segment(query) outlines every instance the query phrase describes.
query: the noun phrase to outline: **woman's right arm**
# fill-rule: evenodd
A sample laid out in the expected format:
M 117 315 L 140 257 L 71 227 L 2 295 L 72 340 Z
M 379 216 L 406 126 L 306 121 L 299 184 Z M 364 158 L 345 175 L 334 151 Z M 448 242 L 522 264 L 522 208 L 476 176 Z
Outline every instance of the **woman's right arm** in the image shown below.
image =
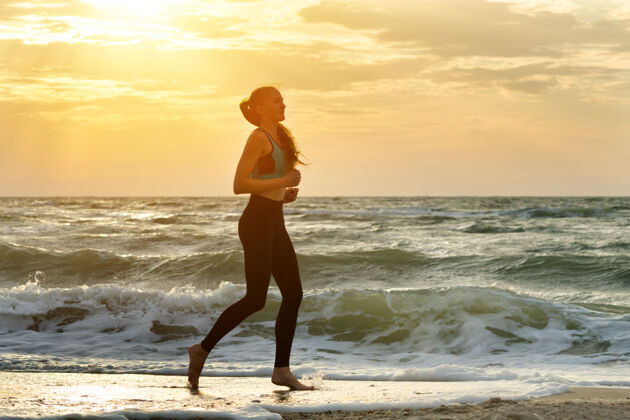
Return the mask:
M 259 159 L 263 154 L 267 140 L 265 136 L 258 131 L 254 131 L 249 137 L 247 141 L 237 167 L 234 180 L 233 187 L 234 194 L 249 193 L 263 193 L 277 188 L 297 186 L 300 181 L 300 173 L 295 168 L 282 177 L 266 179 L 258 179 L 248 178 Z

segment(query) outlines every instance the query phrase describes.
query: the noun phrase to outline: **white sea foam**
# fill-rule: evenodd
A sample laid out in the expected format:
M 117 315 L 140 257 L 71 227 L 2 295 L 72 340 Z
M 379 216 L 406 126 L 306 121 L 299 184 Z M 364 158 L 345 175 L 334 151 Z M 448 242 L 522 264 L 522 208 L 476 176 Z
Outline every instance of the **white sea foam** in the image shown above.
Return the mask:
M 292 364 L 304 374 L 312 374 L 327 365 L 329 378 L 361 380 L 468 381 L 510 379 L 523 379 L 523 371 L 543 366 L 551 373 L 556 372 L 569 383 L 573 380 L 612 379 L 620 367 L 628 361 L 627 349 L 629 340 L 626 315 L 588 311 L 582 307 L 541 300 L 496 289 L 462 287 L 415 290 L 306 290 L 292 352 Z M 112 285 L 78 286 L 67 288 L 44 288 L 35 281 L 0 291 L 0 342 L 4 356 L 0 356 L 0 369 L 36 371 L 182 373 L 186 366 L 186 348 L 203 337 L 223 309 L 244 295 L 244 286 L 225 282 L 215 290 L 199 290 L 193 287 L 174 288 L 167 292 L 151 291 Z M 280 298 L 278 290 L 270 290 L 267 308 L 251 317 L 217 345 L 205 373 L 209 375 L 267 376 L 275 345 L 274 328 Z M 566 365 L 577 377 L 567 376 L 561 371 Z

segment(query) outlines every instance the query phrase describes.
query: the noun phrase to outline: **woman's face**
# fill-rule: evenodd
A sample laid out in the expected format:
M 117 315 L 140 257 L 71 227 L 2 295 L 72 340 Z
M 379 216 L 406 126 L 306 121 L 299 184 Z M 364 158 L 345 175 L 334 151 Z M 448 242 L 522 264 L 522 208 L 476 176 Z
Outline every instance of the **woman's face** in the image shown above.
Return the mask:
M 286 107 L 284 104 L 283 99 L 279 91 L 275 90 L 270 90 L 263 100 L 261 104 L 256 107 L 258 111 L 262 117 L 274 121 L 281 121 L 285 119 L 284 111 Z

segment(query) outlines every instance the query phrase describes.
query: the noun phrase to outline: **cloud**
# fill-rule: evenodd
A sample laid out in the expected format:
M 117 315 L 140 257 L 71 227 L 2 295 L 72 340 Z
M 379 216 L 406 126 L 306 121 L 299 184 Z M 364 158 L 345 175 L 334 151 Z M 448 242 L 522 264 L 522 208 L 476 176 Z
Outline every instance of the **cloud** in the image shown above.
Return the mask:
M 14 17 L 23 15 L 24 13 L 23 9 L 15 6 L 12 4 L 8 4 L 2 3 L 0 6 L 0 20 L 12 20 Z
M 73 27 L 67 23 L 51 19 L 44 19 L 41 23 L 46 29 L 48 31 L 52 33 L 63 33 L 67 31 Z
M 233 38 L 243 36 L 245 32 L 233 28 L 234 25 L 241 24 L 248 22 L 244 19 L 238 18 L 217 18 L 213 16 L 201 16 L 198 14 L 177 14 L 170 19 L 170 25 L 178 28 L 183 31 L 187 32 L 196 33 L 208 38 Z
M 613 48 L 630 43 L 630 32 L 624 22 L 602 21 L 593 25 L 578 20 L 573 14 L 542 11 L 527 14 L 515 11 L 507 4 L 479 0 L 421 1 L 394 0 L 387 2 L 387 7 L 380 7 L 383 3 L 373 0 L 350 3 L 333 0 L 326 0 L 314 6 L 304 8 L 298 13 L 306 23 L 333 23 L 356 31 L 370 31 L 377 40 L 386 44 L 399 44 L 426 48 L 433 54 L 443 57 L 468 56 L 498 56 L 509 57 L 522 56 L 559 57 L 568 54 L 564 48 L 568 45 L 599 45 L 603 48 Z
M 243 86 L 276 83 L 297 89 L 328 90 L 342 89 L 352 83 L 383 78 L 403 78 L 417 74 L 422 68 L 423 60 L 405 58 L 383 63 L 356 65 L 328 61 L 316 56 L 295 56 L 291 51 L 275 50 L 221 50 L 217 49 L 201 50 L 161 50 L 159 43 L 148 42 L 132 45 L 101 45 L 54 43 L 43 45 L 26 45 L 14 40 L 0 41 L 0 50 L 5 58 L 4 68 L 10 72 L 23 75 L 37 75 L 44 72 L 41 66 L 45 64 L 47 74 L 51 68 L 57 69 L 57 74 L 82 79 L 134 80 L 139 79 L 176 81 L 185 89 L 208 84 L 216 86 L 216 95 L 232 95 L 242 91 Z
M 520 91 L 532 94 L 539 94 L 549 90 L 552 87 L 558 84 L 555 79 L 549 79 L 547 80 L 529 80 L 507 81 L 502 83 L 503 86 L 511 90 Z
M 96 7 L 86 2 L 77 0 L 66 0 L 62 1 L 41 1 L 37 2 L 31 1 L 13 1 L 12 3 L 0 5 L 0 19 L 9 19 L 26 15 L 43 17 L 75 16 L 88 17 L 102 17 L 102 15 Z
M 623 76 L 627 71 L 622 68 L 613 68 L 593 66 L 563 65 L 557 65 L 549 61 L 530 64 L 497 69 L 477 67 L 464 68 L 458 67 L 431 71 L 424 74 L 427 78 L 436 82 L 463 82 L 467 84 L 482 85 L 486 86 L 490 83 L 495 83 L 507 88 L 532 93 L 541 93 L 558 84 L 557 77 L 564 77 L 579 78 L 594 82 L 608 80 Z

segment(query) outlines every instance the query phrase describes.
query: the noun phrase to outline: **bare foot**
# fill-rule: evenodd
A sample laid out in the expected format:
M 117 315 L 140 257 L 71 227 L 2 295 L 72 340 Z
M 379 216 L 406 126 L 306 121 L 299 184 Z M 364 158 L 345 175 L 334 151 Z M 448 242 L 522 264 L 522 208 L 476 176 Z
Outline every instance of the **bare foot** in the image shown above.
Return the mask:
M 188 348 L 189 357 L 190 359 L 188 371 L 188 380 L 194 390 L 198 388 L 198 381 L 206 359 L 209 353 L 203 349 L 203 347 L 199 344 L 195 344 Z
M 293 390 L 314 390 L 314 386 L 308 386 L 303 384 L 293 375 L 288 367 L 283 367 L 279 368 L 274 368 L 271 380 L 275 385 L 287 386 Z

